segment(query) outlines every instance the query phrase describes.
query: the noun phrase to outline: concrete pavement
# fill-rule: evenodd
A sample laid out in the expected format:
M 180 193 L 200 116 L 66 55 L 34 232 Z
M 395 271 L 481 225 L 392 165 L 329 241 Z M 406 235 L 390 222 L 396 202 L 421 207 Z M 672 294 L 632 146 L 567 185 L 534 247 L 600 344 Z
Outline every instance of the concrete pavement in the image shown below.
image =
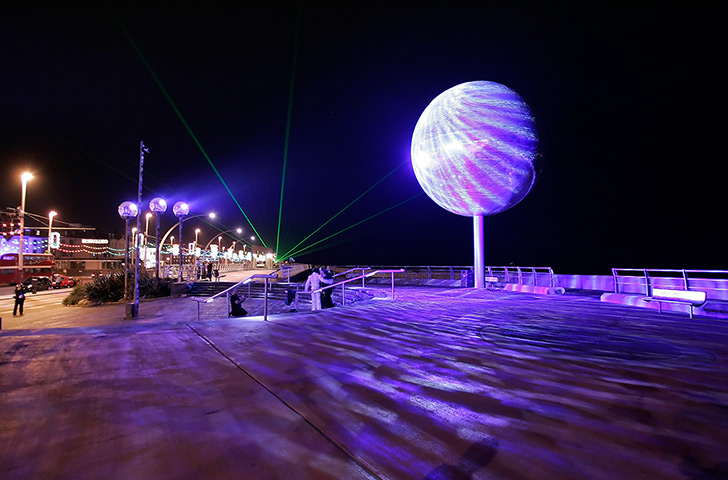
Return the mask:
M 0 332 L 0 478 L 166 478 L 287 478 L 498 479 L 727 478 L 728 467 L 728 323 L 602 303 L 598 299 L 573 296 L 543 296 L 468 289 L 396 288 L 397 300 L 382 299 L 390 289 L 384 287 L 379 298 L 354 307 L 271 315 L 266 323 L 259 315 L 230 320 L 210 309 L 197 321 L 195 303 L 185 298 L 157 300 L 143 303 L 137 320 L 124 320 L 91 308 L 68 309 L 75 314 L 50 328 L 14 328 Z

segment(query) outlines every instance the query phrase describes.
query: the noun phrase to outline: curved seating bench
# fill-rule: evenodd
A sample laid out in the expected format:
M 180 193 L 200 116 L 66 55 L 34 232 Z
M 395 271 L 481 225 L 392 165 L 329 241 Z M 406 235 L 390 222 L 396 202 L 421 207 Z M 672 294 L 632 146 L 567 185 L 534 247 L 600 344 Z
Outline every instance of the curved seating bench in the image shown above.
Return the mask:
M 693 318 L 693 308 L 701 306 L 706 302 L 706 291 L 695 291 L 668 289 L 656 288 L 652 288 L 652 296 L 644 297 L 643 300 L 648 301 L 653 301 L 658 302 L 660 314 L 662 311 L 662 303 L 672 303 L 689 305 L 689 314 L 690 318 Z

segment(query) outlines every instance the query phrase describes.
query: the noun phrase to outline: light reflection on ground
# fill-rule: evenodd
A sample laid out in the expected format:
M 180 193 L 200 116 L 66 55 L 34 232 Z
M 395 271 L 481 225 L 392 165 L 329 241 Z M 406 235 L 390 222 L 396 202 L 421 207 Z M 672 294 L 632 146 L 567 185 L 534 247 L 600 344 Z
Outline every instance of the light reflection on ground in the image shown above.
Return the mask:
M 8 414 L 0 417 L 0 442 L 14 444 L 20 419 L 33 426 L 25 410 L 32 400 L 21 393 L 35 383 L 33 401 L 55 406 L 58 385 L 70 382 L 69 393 L 81 404 L 97 397 L 99 375 L 121 389 L 98 401 L 124 421 L 113 429 L 120 439 L 142 415 L 169 443 L 144 444 L 156 454 L 139 468 L 148 473 L 176 450 L 185 454 L 180 464 L 207 478 L 227 478 L 223 472 L 250 462 L 283 462 L 267 467 L 281 473 L 299 454 L 303 465 L 290 478 L 550 478 L 658 478 L 662 479 L 719 478 L 728 468 L 728 323 L 602 303 L 593 298 L 555 297 L 455 289 L 401 288 L 395 301 L 374 301 L 351 308 L 337 308 L 321 312 L 272 315 L 266 323 L 259 317 L 229 319 L 209 313 L 198 322 L 190 306 L 170 314 L 147 305 L 148 316 L 133 326 L 119 324 L 40 335 L 17 331 L 0 337 L 0 375 L 4 382 L 0 408 Z M 204 438 L 206 455 L 217 449 L 214 457 L 223 470 L 201 465 L 194 438 Z M 89 430 L 100 419 L 78 413 L 88 426 L 77 433 L 76 445 L 93 444 Z M 17 449 L 0 455 L 0 474 L 8 473 L 23 452 Z M 161 420 L 172 417 L 185 429 L 185 436 Z M 89 411 L 109 422 L 93 404 L 86 404 Z M 118 451 L 125 440 L 107 440 Z M 292 412 L 306 423 L 287 417 Z M 44 435 L 25 428 L 24 434 Z

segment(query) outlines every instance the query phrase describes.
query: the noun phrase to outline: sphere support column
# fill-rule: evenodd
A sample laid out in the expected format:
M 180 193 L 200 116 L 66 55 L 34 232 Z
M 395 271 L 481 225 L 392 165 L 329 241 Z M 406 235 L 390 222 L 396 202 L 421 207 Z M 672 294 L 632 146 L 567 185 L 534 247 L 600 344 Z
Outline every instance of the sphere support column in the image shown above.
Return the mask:
M 474 284 L 475 288 L 485 288 L 485 260 L 484 237 L 484 214 L 473 216 L 474 248 Z

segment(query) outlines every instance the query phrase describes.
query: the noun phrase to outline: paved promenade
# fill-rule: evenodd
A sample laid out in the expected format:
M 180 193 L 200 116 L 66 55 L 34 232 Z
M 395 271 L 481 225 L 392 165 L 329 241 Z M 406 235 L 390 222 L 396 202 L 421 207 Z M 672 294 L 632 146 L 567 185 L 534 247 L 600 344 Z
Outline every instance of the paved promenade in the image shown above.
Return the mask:
M 121 305 L 90 308 L 68 307 L 60 320 L 47 317 L 48 326 L 29 328 L 5 321 L 0 341 L 0 479 L 361 479 L 728 479 L 728 323 L 598 302 L 597 298 L 571 295 L 545 296 L 466 289 L 398 287 L 393 301 L 386 286 L 375 299 L 353 307 L 290 314 L 282 305 L 264 322 L 261 316 L 224 319 L 224 305 L 210 306 L 197 321 L 196 303 L 185 298 L 141 302 L 139 319 L 125 320 Z M 250 299 L 244 306 L 254 314 L 261 308 Z

